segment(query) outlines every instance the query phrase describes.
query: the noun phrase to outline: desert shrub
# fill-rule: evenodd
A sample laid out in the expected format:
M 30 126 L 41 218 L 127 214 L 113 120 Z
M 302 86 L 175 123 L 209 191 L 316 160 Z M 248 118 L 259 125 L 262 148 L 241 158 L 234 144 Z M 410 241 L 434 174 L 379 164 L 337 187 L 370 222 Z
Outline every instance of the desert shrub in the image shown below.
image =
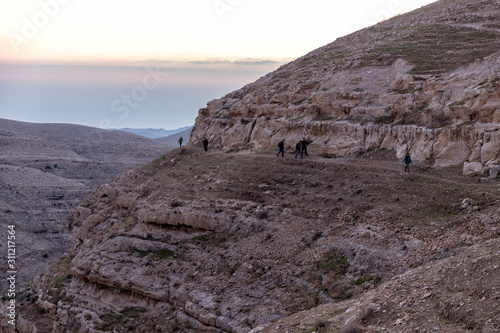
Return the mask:
M 171 203 L 171 207 L 174 208 L 183 206 L 183 203 L 180 201 L 174 201 L 172 202 Z
M 395 115 L 389 115 L 385 116 L 381 116 L 376 118 L 374 122 L 376 124 L 392 124 L 395 120 Z
M 161 259 L 159 260 L 165 259 L 171 257 L 175 254 L 174 252 L 168 249 L 161 249 L 159 250 L 153 251 L 154 255 L 156 259 Z
M 357 285 L 361 285 L 365 283 L 373 280 L 375 278 L 372 275 L 368 274 L 357 279 L 354 283 Z
M 346 257 L 341 253 L 334 249 L 332 249 L 324 255 L 324 257 L 320 261 L 316 263 L 317 268 L 321 270 L 334 272 L 337 277 L 341 277 L 345 275 L 349 267 L 349 263 L 347 261 Z

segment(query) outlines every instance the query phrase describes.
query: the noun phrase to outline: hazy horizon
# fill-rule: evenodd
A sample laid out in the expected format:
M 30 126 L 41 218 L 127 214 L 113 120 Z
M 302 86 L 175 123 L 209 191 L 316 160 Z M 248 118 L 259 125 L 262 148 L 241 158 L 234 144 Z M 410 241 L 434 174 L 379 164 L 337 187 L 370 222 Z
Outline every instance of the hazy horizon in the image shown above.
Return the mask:
M 143 67 L 54 65 L 12 65 L 0 64 L 0 117 L 20 121 L 40 123 L 69 123 L 101 128 L 154 128 L 175 129 L 186 126 L 192 126 L 200 108 L 205 107 L 208 101 L 221 97 L 255 80 L 279 66 L 279 63 L 253 64 L 208 64 L 202 63 L 171 67 L 160 67 L 152 62 Z
M 271 1 L 211 0 L 176 1 L 146 0 L 140 4 L 120 1 L 26 0 L 19 2 L 0 2 L 0 117 L 21 121 L 71 123 L 103 128 L 142 128 L 157 127 L 172 129 L 193 124 L 200 108 L 205 107 L 208 101 L 219 98 L 254 81 L 285 63 L 332 42 L 337 38 L 430 3 L 437 0 L 354 0 L 349 2 L 282 0 Z

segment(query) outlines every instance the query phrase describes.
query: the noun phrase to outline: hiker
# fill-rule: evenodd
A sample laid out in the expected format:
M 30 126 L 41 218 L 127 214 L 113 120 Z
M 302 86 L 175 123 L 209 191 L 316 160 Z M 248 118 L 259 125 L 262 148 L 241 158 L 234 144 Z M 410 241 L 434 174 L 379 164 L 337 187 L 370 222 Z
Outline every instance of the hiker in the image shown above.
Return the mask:
M 203 142 L 204 150 L 207 151 L 208 149 L 208 139 L 205 137 L 204 136 Z
M 305 138 L 305 137 L 301 140 L 303 141 L 300 141 L 302 149 L 302 153 L 306 155 L 307 156 L 308 156 L 307 147 L 307 146 L 309 143 Z
M 182 136 L 181 136 L 178 141 L 178 142 L 180 145 L 181 147 L 182 145 L 183 140 Z
M 412 164 L 412 160 L 409 153 L 408 152 L 402 162 L 403 163 L 405 164 L 405 172 L 410 172 L 410 168 L 409 166 L 411 162 Z
M 279 143 L 278 145 L 279 151 L 276 156 L 280 156 L 279 155 L 281 152 L 283 158 L 284 156 L 284 140 L 282 139 Z
M 300 157 L 302 160 L 303 156 L 302 150 L 302 146 L 301 142 L 298 142 L 296 145 L 296 152 L 295 157 L 296 159 L 299 154 L 300 154 Z

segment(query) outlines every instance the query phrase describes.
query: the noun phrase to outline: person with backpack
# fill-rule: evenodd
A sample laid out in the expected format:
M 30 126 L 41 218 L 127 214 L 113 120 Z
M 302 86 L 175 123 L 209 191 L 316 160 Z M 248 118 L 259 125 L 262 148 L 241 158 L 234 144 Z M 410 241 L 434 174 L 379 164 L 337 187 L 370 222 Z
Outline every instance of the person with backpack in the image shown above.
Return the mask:
M 300 154 L 300 157 L 302 160 L 303 156 L 302 150 L 302 146 L 301 142 L 298 142 L 296 145 L 296 152 L 295 157 L 296 159 L 299 154 Z
M 205 137 L 204 136 L 203 142 L 204 150 L 207 151 L 208 149 L 208 143 L 209 143 L 207 138 Z
M 182 136 L 181 136 L 178 141 L 178 142 L 180 145 L 181 147 L 182 145 L 183 140 Z
M 279 151 L 277 154 L 278 157 L 281 152 L 283 158 L 284 156 L 284 140 L 282 139 L 279 143 L 278 145 Z
M 412 163 L 412 160 L 409 153 L 408 152 L 402 162 L 403 163 L 405 164 L 405 172 L 410 172 L 410 163 Z

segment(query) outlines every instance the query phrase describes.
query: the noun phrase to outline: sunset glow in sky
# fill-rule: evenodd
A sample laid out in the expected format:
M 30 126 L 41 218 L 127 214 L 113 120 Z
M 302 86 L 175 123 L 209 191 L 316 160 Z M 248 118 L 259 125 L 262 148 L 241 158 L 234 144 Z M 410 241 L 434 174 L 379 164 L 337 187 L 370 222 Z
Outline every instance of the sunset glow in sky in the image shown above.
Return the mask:
M 241 87 L 276 69 L 281 65 L 333 41 L 337 38 L 396 15 L 427 5 L 435 0 L 353 0 L 347 1 L 321 0 L 33 0 L 0 0 L 0 118 L 32 122 L 67 122 L 105 128 L 159 128 L 172 129 L 194 124 L 199 109 L 205 107 L 206 103 Z
M 238 58 L 293 59 L 330 42 L 341 36 L 395 15 L 409 11 L 432 2 L 432 0 L 355 0 L 345 1 L 323 0 L 161 0 L 26 0 L 18 1 L 0 0 L 0 60 L 29 61 L 47 60 L 54 61 L 131 60 L 202 59 L 213 58 L 234 59 Z

